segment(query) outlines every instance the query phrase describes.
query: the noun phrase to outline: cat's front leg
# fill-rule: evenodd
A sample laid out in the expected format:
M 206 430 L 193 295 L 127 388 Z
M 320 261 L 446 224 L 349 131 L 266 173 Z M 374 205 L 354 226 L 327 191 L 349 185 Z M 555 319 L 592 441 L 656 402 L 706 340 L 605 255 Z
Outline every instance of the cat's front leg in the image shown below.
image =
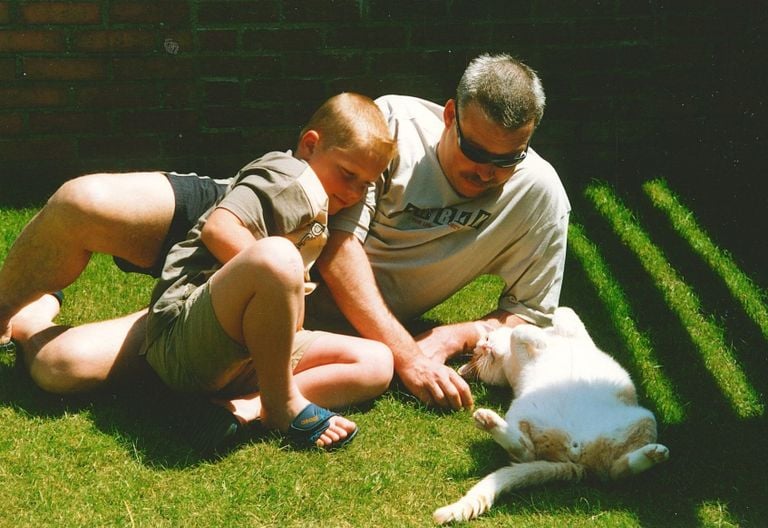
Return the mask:
M 510 424 L 493 411 L 488 409 L 478 409 L 473 415 L 476 427 L 489 433 L 497 443 L 509 453 L 511 458 L 518 461 L 528 461 L 533 459 L 533 447 L 530 441 L 524 432 L 520 430 L 518 424 Z
M 489 409 L 481 408 L 473 413 L 474 424 L 480 429 L 487 432 L 495 437 L 496 434 L 505 435 L 507 427 L 507 422 L 495 412 Z

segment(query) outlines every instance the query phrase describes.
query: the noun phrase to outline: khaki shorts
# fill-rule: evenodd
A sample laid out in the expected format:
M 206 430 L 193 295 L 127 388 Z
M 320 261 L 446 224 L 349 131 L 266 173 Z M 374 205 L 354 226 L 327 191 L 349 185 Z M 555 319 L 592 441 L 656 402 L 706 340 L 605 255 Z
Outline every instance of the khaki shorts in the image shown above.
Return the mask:
M 195 290 L 185 301 L 177 318 L 146 350 L 146 359 L 164 382 L 173 389 L 184 392 L 202 392 L 233 396 L 244 395 L 259 390 L 258 377 L 247 349 L 227 335 L 219 323 L 213 311 L 209 282 Z M 294 347 L 291 357 L 291 368 L 294 369 L 314 341 L 325 333 L 300 329 L 294 339 Z

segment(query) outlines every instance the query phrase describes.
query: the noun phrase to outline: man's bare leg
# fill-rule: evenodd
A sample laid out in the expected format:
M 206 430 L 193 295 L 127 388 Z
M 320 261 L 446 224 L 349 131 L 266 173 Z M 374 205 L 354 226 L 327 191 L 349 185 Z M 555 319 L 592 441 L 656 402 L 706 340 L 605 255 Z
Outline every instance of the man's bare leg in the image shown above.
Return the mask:
M 34 381 L 44 390 L 59 394 L 79 393 L 117 384 L 128 380 L 147 379 L 154 374 L 138 352 L 145 335 L 146 310 L 116 319 L 73 327 L 54 324 L 52 320 L 58 312 L 58 302 L 52 295 L 45 295 L 38 300 L 23 308 L 13 319 L 14 335 L 20 360 L 24 361 Z
M 149 267 L 154 263 L 172 220 L 175 206 L 173 191 L 166 177 L 161 173 L 96 174 L 81 177 L 64 183 L 23 230 L 6 256 L 0 275 L 0 344 L 11 337 L 10 319 L 24 307 L 47 293 L 61 290 L 73 282 L 83 271 L 94 251 L 120 257 L 138 266 Z

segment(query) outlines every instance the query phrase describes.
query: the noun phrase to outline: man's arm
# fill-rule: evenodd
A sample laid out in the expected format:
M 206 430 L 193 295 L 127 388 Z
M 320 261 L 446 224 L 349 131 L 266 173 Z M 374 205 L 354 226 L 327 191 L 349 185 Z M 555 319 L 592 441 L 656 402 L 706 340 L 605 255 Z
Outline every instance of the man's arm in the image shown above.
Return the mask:
M 471 392 L 466 382 L 452 369 L 422 353 L 415 340 L 389 310 L 380 292 L 364 249 L 358 239 L 350 233 L 332 230 L 328 243 L 317 262 L 318 268 L 336 303 L 347 319 L 363 337 L 380 341 L 388 345 L 393 352 L 396 372 L 408 390 L 424 403 L 456 409 L 473 406 Z
M 472 321 L 440 326 L 431 329 L 416 337 L 416 342 L 424 354 L 443 364 L 458 354 L 472 352 L 481 336 L 490 331 L 503 325 L 513 327 L 528 322 L 518 316 L 504 310 L 497 310 L 476 321 Z

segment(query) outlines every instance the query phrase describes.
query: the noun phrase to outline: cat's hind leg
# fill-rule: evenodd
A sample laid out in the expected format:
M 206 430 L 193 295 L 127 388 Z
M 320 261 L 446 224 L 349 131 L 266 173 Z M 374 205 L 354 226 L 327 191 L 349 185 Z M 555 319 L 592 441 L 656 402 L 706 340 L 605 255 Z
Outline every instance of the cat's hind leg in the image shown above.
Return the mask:
M 584 477 L 586 472 L 584 468 L 572 463 L 559 463 L 544 461 L 535 461 L 530 463 L 514 464 L 503 467 L 487 476 L 470 489 L 463 497 L 456 502 L 438 509 L 433 514 L 434 521 L 439 524 L 445 524 L 450 522 L 471 520 L 488 511 L 498 496 L 505 491 L 541 484 L 556 480 L 565 481 L 579 481 Z
M 647 470 L 656 465 L 669 459 L 669 451 L 667 447 L 661 444 L 652 443 L 644 446 L 620 457 L 617 461 L 613 463 L 610 473 L 612 478 L 616 479 L 637 474 Z

